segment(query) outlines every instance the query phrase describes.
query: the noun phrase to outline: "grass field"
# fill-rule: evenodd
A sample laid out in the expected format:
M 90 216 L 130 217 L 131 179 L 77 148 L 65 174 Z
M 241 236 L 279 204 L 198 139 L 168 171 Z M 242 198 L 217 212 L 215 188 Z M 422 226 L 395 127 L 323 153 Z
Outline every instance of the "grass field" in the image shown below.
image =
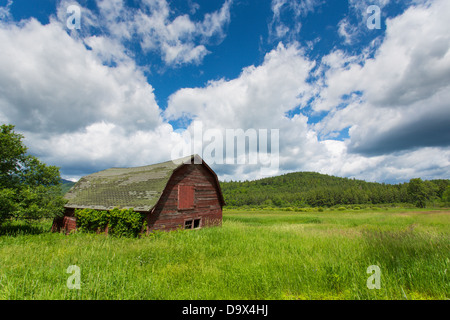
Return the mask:
M 25 228 L 13 224 L 5 226 L 0 233 L 0 299 L 450 299 L 450 210 L 423 211 L 402 209 L 375 210 L 356 210 L 312 212 L 258 211 L 229 210 L 224 212 L 223 226 L 189 231 L 161 232 L 137 239 L 108 237 L 104 235 L 75 233 L 67 236 L 48 232 L 51 222 L 46 221 L 37 226 Z M 369 277 L 367 267 L 377 265 L 381 270 L 380 289 L 368 289 L 366 282 Z M 65 272 L 70 265 L 79 266 L 81 285 L 80 290 L 68 288 L 67 281 L 71 274 Z

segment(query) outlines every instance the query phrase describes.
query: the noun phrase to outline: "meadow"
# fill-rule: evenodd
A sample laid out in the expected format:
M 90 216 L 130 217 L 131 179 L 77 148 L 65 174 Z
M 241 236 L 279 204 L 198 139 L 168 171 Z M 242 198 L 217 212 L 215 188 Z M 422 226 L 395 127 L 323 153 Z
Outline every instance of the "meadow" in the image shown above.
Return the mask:
M 7 224 L 0 230 L 0 299 L 241 299 L 450 299 L 450 210 L 436 210 L 388 208 L 381 210 L 359 210 L 292 212 L 276 210 L 224 210 L 223 226 L 186 231 L 160 232 L 138 238 L 118 238 L 101 234 L 75 233 L 68 235 L 49 232 L 51 221 L 45 220 L 33 226 L 24 226 L 18 223 Z M 371 275 L 366 269 L 373 265 L 378 266 L 381 272 L 379 289 L 368 289 L 367 280 Z M 71 274 L 66 272 L 70 265 L 79 266 L 80 289 L 69 289 L 67 283 Z

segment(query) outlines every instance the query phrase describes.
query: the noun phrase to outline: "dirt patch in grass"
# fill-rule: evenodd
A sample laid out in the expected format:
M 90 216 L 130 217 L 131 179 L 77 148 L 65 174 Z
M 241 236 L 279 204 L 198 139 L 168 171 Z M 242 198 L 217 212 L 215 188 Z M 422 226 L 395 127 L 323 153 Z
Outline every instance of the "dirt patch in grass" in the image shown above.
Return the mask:
M 401 212 L 396 214 L 396 215 L 403 216 L 420 215 L 425 214 L 423 215 L 434 214 L 450 214 L 450 210 L 430 210 L 426 211 L 415 211 Z

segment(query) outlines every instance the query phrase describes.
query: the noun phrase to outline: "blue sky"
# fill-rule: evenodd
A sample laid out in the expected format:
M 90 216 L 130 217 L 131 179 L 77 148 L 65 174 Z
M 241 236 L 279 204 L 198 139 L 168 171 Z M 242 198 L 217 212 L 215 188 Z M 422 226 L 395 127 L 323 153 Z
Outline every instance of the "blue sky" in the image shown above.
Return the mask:
M 397 183 L 419 176 L 425 179 L 450 178 L 450 35 L 450 6 L 446 0 L 333 0 L 224 0 L 218 1 L 198 0 L 180 1 L 158 0 L 132 1 L 0 0 L 0 122 L 15 124 L 17 130 L 24 134 L 30 151 L 48 163 L 59 166 L 64 178 L 76 179 L 83 175 L 114 166 L 139 166 L 170 159 L 178 145 L 191 143 L 186 137 L 194 131 L 194 120 L 201 123 L 205 132 L 225 133 L 226 129 L 279 130 L 279 150 L 275 174 L 297 171 L 311 171 L 375 181 Z M 245 165 L 235 163 L 222 165 L 215 155 L 202 154 L 222 179 L 254 179 L 262 177 L 261 163 Z M 80 8 L 79 29 L 70 28 L 67 22 L 74 12 L 67 10 L 70 4 Z M 379 28 L 368 27 L 379 19 Z

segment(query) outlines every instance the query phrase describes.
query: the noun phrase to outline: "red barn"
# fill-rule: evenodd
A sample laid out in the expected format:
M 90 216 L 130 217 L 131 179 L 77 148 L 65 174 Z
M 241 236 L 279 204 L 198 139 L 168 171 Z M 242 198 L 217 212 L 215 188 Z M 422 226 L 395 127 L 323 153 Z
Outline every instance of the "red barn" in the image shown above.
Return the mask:
M 76 229 L 76 219 L 74 213 L 76 209 L 88 208 L 98 210 L 110 210 L 116 207 L 121 208 L 132 208 L 136 211 L 144 213 L 147 224 L 147 233 L 156 230 L 172 230 L 177 228 L 194 229 L 209 226 L 222 225 L 222 209 L 224 201 L 217 176 L 213 170 L 196 154 L 188 157 L 180 159 L 147 166 L 130 168 L 112 168 L 83 177 L 68 192 L 65 197 L 69 201 L 65 206 L 64 217 L 55 219 L 52 227 L 53 231 L 65 230 L 67 232 Z

